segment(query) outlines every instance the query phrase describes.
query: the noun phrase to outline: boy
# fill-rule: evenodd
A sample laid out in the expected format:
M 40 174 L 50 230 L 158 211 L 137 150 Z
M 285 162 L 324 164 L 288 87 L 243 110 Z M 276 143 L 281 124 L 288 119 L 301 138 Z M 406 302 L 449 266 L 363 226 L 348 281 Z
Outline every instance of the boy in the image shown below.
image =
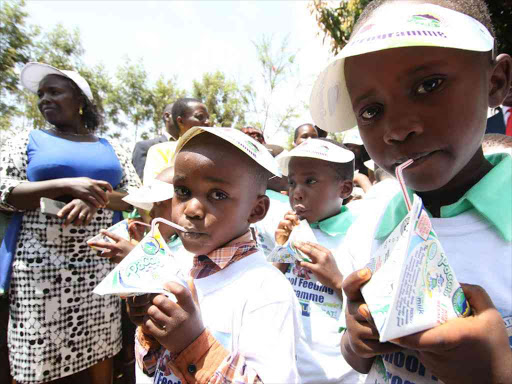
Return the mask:
M 343 300 L 341 288 L 343 279 L 342 272 L 349 270 L 344 259 L 345 253 L 341 248 L 347 230 L 354 219 L 342 201 L 352 193 L 354 166 L 354 154 L 339 143 L 325 139 L 308 139 L 278 160 L 282 173 L 288 176 L 289 184 L 289 201 L 292 209 L 279 224 L 276 233 L 276 242 L 282 245 L 287 241 L 294 227 L 299 224 L 299 220 L 307 220 L 311 227 L 318 243 L 302 243 L 294 245 L 311 258 L 312 263 L 304 262 L 293 264 L 274 264 L 283 271 L 290 282 L 302 307 L 302 320 L 306 335 L 306 340 L 313 357 L 308 365 L 308 356 L 299 351 L 298 358 L 299 373 L 303 383 L 356 383 L 364 381 L 364 376 L 353 370 L 343 359 L 340 352 L 340 323 L 344 325 L 344 317 L 342 312 Z
M 269 206 L 269 198 L 264 194 L 270 173 L 279 174 L 275 160 L 261 144 L 236 129 L 195 127 L 184 135 L 178 143 L 173 182 L 175 191 L 172 206 L 172 217 L 174 222 L 186 228 L 187 232 L 179 233 L 184 247 L 195 255 L 191 274 L 198 301 L 194 302 L 190 291 L 176 283 L 166 283 L 166 288 L 177 297 L 177 304 L 161 294 L 151 299 L 140 297 L 130 300 L 130 312 L 132 320 L 139 325 L 138 340 L 147 351 L 143 361 L 150 372 L 155 370 L 155 383 L 168 382 L 243 382 L 290 383 L 299 382 L 295 359 L 295 345 L 299 329 L 298 306 L 291 287 L 281 273 L 268 264 L 251 237 L 249 225 L 264 218 Z
M 361 16 L 350 41 L 333 64 L 326 69 L 315 85 L 312 96 L 312 114 L 318 124 L 330 131 L 348 129 L 357 123 L 365 146 L 372 159 L 387 172 L 394 173 L 395 167 L 411 157 L 415 162 L 403 172 L 406 185 L 417 193 L 432 216 L 432 223 L 458 280 L 482 286 L 462 285 L 472 310 L 472 316 L 452 320 L 432 329 L 385 343 L 378 343 L 378 334 L 358 288 L 372 277 L 368 269 L 362 269 L 345 278 L 344 287 L 347 298 L 347 328 L 342 340 L 342 352 L 353 367 L 365 373 L 372 367 L 372 382 L 411 383 L 510 383 L 512 376 L 512 354 L 509 338 L 512 333 L 512 298 L 510 292 L 512 281 L 511 246 L 512 230 L 511 181 L 512 159 L 507 153 L 484 157 L 481 145 L 486 126 L 487 108 L 499 106 L 510 88 L 512 60 L 507 54 L 494 57 L 494 40 L 491 34 L 490 16 L 482 0 L 463 0 L 415 2 L 375 0 Z M 391 200 L 383 214 L 374 212 L 353 225 L 347 238 L 350 253 L 359 269 L 407 213 L 402 197 L 398 196 Z M 377 355 L 382 355 L 384 365 L 372 365 Z

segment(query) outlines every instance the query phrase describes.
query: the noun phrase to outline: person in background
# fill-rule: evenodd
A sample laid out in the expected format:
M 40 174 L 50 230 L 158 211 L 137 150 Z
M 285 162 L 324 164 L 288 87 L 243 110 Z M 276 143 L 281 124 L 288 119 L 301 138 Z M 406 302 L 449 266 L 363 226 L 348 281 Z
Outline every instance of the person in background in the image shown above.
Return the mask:
M 97 384 L 108 384 L 112 382 L 112 357 L 121 350 L 121 315 L 119 298 L 93 295 L 91 291 L 112 269 L 113 265 L 87 246 L 86 240 L 112 224 L 114 212 L 132 208 L 122 200 L 127 189 L 139 187 L 140 181 L 125 150 L 93 134 L 101 122 L 89 85 L 77 72 L 61 70 L 42 63 L 28 63 L 21 72 L 20 79 L 23 86 L 38 96 L 38 108 L 52 128 L 19 135 L 7 141 L 1 150 L 0 191 L 0 209 L 15 212 L 4 239 L 2 259 L 12 257 L 12 274 L 9 290 L 10 301 L 8 338 L 11 372 L 16 383 L 47 383 L 64 377 L 73 382 Z M 58 200 L 66 204 L 55 217 L 41 213 L 39 200 L 43 197 Z M 15 240 L 5 245 L 6 238 Z
M 255 140 L 264 145 L 266 144 L 265 141 L 263 133 L 260 129 L 249 126 L 241 129 L 242 132 L 247 135 L 251 137 Z
M 135 168 L 140 179 L 144 180 L 144 169 L 146 162 L 148 151 L 153 145 L 170 141 L 174 141 L 178 139 L 178 132 L 175 127 L 171 112 L 172 112 L 173 103 L 165 106 L 163 113 L 164 128 L 161 135 L 155 138 L 141 141 L 136 143 L 132 155 L 132 163 Z
M 200 100 L 192 98 L 180 98 L 174 102 L 171 112 L 171 116 L 173 121 L 173 137 L 178 139 L 191 128 L 195 126 L 210 126 L 210 117 L 206 106 Z M 154 145 L 149 149 L 146 162 L 144 169 L 144 175 L 143 182 L 145 186 L 152 181 L 157 175 L 165 169 L 172 166 L 172 159 L 177 143 L 176 141 L 169 141 L 167 142 Z
M 298 262 L 291 264 L 282 264 L 274 263 L 285 275 L 290 282 L 301 305 L 302 311 L 302 323 L 305 331 L 307 351 L 298 350 L 298 367 L 302 383 L 364 383 L 365 376 L 358 373 L 344 360 L 340 350 L 340 328 L 345 328 L 342 288 L 343 275 L 350 272 L 350 264 L 343 249 L 343 240 L 355 217 L 349 209 L 341 203 L 350 195 L 353 187 L 354 155 L 341 144 L 327 139 L 309 139 L 293 149 L 278 160 L 282 173 L 289 177 L 289 202 L 292 210 L 285 214 L 275 230 L 275 239 L 277 244 L 282 245 L 287 242 L 294 228 L 302 220 L 307 220 L 317 241 L 294 243 L 297 248 L 310 258 L 312 262 Z
M 512 285 L 512 158 L 509 152 L 485 156 L 482 149 L 488 110 L 502 104 L 509 91 L 512 78 L 512 58 L 506 54 L 497 55 L 490 14 L 484 0 L 436 0 L 416 1 L 374 0 L 367 5 L 356 23 L 350 40 L 337 57 L 319 76 L 312 93 L 310 111 L 321 126 L 332 131 L 345 130 L 357 125 L 366 149 L 375 163 L 392 175 L 402 162 L 412 159 L 413 163 L 402 171 L 407 194 L 420 196 L 455 276 L 461 284 L 462 293 L 450 285 L 450 273 L 441 275 L 447 278 L 437 288 L 453 299 L 463 293 L 471 309 L 470 314 L 452 319 L 432 328 L 380 344 L 378 331 L 360 290 L 372 277 L 371 269 L 365 267 L 374 253 L 407 216 L 408 211 L 402 194 L 396 194 L 381 212 L 373 211 L 360 217 L 351 227 L 345 241 L 348 253 L 353 261 L 353 272 L 344 279 L 343 288 L 347 298 L 347 330 L 342 337 L 342 352 L 347 361 L 360 372 L 369 372 L 368 383 L 512 383 L 512 296 L 509 289 Z M 334 112 L 328 115 L 322 107 L 334 87 L 339 91 L 337 101 L 328 107 Z M 462 315 L 467 304 L 454 302 L 454 309 Z
M 314 126 L 313 124 L 307 123 L 299 126 L 295 129 L 293 147 L 295 147 L 300 144 L 304 141 L 309 138 L 318 138 L 319 136 L 318 132 Z
M 499 107 L 495 108 L 495 114 L 487 119 L 487 123 L 486 134 L 503 134 L 507 136 L 512 136 L 512 84 L 507 96 L 503 102 Z

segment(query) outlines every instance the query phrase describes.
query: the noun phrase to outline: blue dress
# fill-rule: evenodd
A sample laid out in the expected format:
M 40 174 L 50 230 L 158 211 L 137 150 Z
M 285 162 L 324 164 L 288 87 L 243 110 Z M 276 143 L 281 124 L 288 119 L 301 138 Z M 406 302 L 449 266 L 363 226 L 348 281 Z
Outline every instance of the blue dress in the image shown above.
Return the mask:
M 86 244 L 87 240 L 112 223 L 113 211 L 99 209 L 88 226 L 61 228 L 62 220 L 44 215 L 37 209 L 23 212 L 12 269 L 11 285 L 9 290 L 10 304 L 10 316 L 8 340 L 10 355 L 11 373 L 16 381 L 26 383 L 39 383 L 57 379 L 83 370 L 118 353 L 121 347 L 120 302 L 117 297 L 93 295 L 91 291 L 114 267 L 109 261 L 100 257 Z M 34 130 L 28 135 L 20 136 L 8 141 L 2 149 L 0 169 L 0 208 L 14 210 L 7 202 L 10 191 L 23 181 L 37 181 L 70 177 L 86 177 L 108 181 L 115 188 L 139 187 L 139 181 L 128 155 L 120 149 L 116 149 L 104 139 L 94 142 L 75 142 L 55 136 L 49 132 Z

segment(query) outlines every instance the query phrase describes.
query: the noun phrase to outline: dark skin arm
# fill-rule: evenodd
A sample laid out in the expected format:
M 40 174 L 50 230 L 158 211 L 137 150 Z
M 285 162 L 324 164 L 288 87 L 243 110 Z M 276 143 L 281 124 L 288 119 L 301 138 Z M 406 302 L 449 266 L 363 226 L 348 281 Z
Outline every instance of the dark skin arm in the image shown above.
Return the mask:
M 8 203 L 19 209 L 28 210 L 38 209 L 40 205 L 40 198 L 45 197 L 53 199 L 63 196 L 70 196 L 88 203 L 97 208 L 105 207 L 109 202 L 109 197 L 107 192 L 113 193 L 112 187 L 107 181 L 95 180 L 83 177 L 77 178 L 65 178 L 34 182 L 29 182 L 21 183 L 12 190 L 8 198 Z

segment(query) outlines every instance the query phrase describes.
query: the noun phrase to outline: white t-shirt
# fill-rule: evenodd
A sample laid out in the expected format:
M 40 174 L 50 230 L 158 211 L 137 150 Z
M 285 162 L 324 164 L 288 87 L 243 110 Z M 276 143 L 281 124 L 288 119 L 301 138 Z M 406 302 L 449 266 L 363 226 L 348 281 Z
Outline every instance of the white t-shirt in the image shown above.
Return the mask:
M 340 350 L 341 333 L 340 328 L 345 329 L 345 318 L 343 310 L 343 302 L 333 290 L 321 284 L 317 279 L 314 274 L 295 265 L 290 265 L 285 275 L 291 284 L 301 305 L 302 322 L 306 339 L 306 344 L 302 343 L 298 352 L 298 369 L 303 383 L 348 383 L 352 384 L 363 383 L 366 376 L 358 373 L 344 360 Z M 318 229 L 313 229 L 316 238 L 321 245 L 329 249 L 334 256 L 339 269 L 343 275 L 350 272 L 350 265 L 347 261 L 346 254 L 343 249 L 343 241 L 345 235 L 331 236 Z
M 301 330 L 298 304 L 292 289 L 282 273 L 267 262 L 262 252 L 258 252 L 230 265 L 221 271 L 207 277 L 194 280 L 204 324 L 220 343 L 230 352 L 238 352 L 246 358 L 247 365 L 255 371 L 264 383 L 300 383 L 296 361 L 296 349 L 300 339 Z M 181 381 L 174 375 L 158 368 L 163 366 L 169 354 L 164 354 L 160 359 L 154 378 L 154 383 L 162 383 L 164 378 L 167 383 L 177 384 Z
M 503 239 L 492 225 L 474 210 L 469 210 L 455 217 L 449 218 L 431 218 L 432 225 L 444 249 L 450 264 L 459 282 L 480 285 L 486 290 L 504 320 L 512 348 L 512 244 Z M 407 350 L 397 353 L 383 355 L 384 367 L 374 364 L 368 376 L 367 383 L 375 384 L 388 383 L 437 383 L 441 382 L 421 364 L 414 351 Z M 362 216 L 352 225 L 347 235 L 346 244 L 351 260 L 353 270 L 363 268 L 369 260 L 369 255 L 379 247 L 382 241 L 373 240 L 375 231 L 380 220 L 381 214 L 375 213 Z

